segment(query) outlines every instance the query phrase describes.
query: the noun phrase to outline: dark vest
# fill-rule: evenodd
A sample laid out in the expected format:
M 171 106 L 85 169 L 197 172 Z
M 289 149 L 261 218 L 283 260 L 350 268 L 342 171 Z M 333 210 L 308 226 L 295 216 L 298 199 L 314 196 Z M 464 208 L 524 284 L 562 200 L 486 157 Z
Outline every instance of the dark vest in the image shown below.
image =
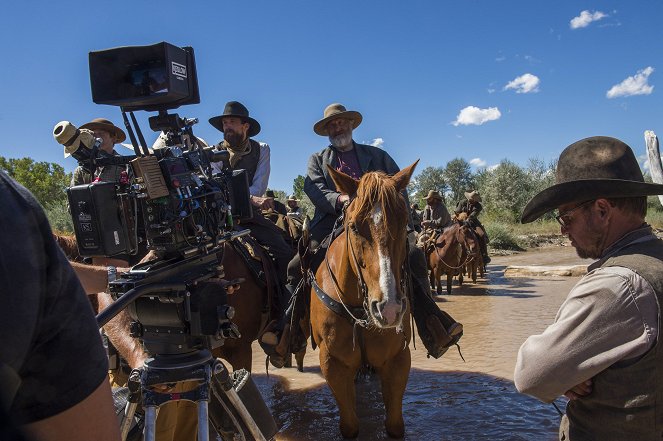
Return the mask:
M 640 359 L 631 364 L 619 361 L 593 378 L 593 391 L 588 397 L 568 402 L 567 411 L 569 422 L 569 440 L 619 440 L 636 441 L 661 440 L 663 435 L 663 350 L 659 350 L 659 339 L 658 335 L 655 345 Z M 606 260 L 601 267 L 617 266 L 629 268 L 644 278 L 654 289 L 659 307 L 659 337 L 662 329 L 660 306 L 663 300 L 663 241 L 657 239 L 627 246 Z M 616 324 L 613 332 L 621 332 Z
M 233 168 L 234 170 L 242 169 L 246 170 L 248 174 L 249 186 L 252 185 L 254 176 L 256 172 L 260 156 L 260 146 L 258 142 L 250 138 L 251 151 L 246 155 L 241 158 Z

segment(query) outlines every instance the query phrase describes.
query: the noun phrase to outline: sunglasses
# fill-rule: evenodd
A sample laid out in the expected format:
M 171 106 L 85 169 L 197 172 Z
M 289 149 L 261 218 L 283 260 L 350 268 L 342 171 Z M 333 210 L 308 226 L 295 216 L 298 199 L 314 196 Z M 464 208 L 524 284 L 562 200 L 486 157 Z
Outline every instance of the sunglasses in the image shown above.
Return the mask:
M 566 228 L 569 227 L 572 220 L 571 214 L 575 211 L 594 202 L 596 200 L 590 200 L 584 202 L 577 206 L 571 209 L 557 215 L 555 218 L 561 226 Z

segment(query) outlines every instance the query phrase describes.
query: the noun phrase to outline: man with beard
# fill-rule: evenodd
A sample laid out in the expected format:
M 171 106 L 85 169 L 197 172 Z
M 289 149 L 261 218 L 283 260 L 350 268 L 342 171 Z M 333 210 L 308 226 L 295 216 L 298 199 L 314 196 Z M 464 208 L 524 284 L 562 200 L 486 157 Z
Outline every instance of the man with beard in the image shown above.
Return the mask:
M 560 440 L 660 440 L 663 435 L 663 352 L 657 345 L 661 324 L 661 305 L 663 301 L 663 243 L 645 222 L 648 195 L 663 194 L 663 185 L 646 183 L 631 147 L 616 138 L 590 137 L 572 144 L 561 153 L 556 172 L 556 184 L 542 191 L 532 198 L 523 211 L 522 223 L 531 222 L 556 208 L 562 233 L 568 236 L 580 257 L 599 259 L 588 267 L 588 272 L 572 289 L 558 312 L 554 323 L 539 335 L 530 336 L 520 348 L 513 380 L 518 390 L 548 403 L 564 394 L 569 400 L 560 428 Z
M 223 114 L 209 119 L 210 124 L 224 134 L 224 139 L 216 148 L 229 152 L 230 169 L 243 169 L 247 171 L 249 179 L 249 187 L 251 203 L 255 208 L 253 218 L 242 223 L 242 227 L 249 229 L 253 238 L 270 252 L 274 259 L 279 285 L 277 291 L 279 295 L 279 309 L 282 316 L 287 303 L 288 294 L 285 288 L 287 266 L 293 255 L 292 249 L 285 240 L 281 230 L 261 214 L 261 210 L 274 209 L 274 198 L 263 196 L 267 189 L 270 171 L 270 150 L 268 145 L 251 139 L 260 132 L 260 123 L 249 116 L 248 108 L 236 101 L 229 101 L 225 106 Z M 271 332 L 267 332 L 260 339 L 261 345 L 270 358 L 270 362 L 277 367 L 282 367 L 285 361 L 276 356 L 275 348 L 278 343 Z M 271 331 L 278 323 L 283 321 L 282 317 L 275 317 L 273 322 L 267 325 L 266 330 Z
M 304 190 L 315 207 L 314 216 L 310 224 L 311 248 L 319 248 L 311 263 L 311 269 L 314 273 L 323 258 L 329 243 L 322 240 L 334 230 L 335 222 L 342 213 L 344 205 L 350 200 L 351 195 L 339 193 L 327 169 L 327 164 L 357 180 L 365 173 L 373 171 L 382 171 L 391 175 L 399 172 L 399 167 L 387 152 L 377 147 L 357 143 L 353 141 L 353 131 L 362 121 L 361 113 L 354 111 L 349 111 L 341 104 L 331 104 L 325 109 L 323 118 L 314 125 L 314 132 L 319 135 L 328 137 L 331 144 L 318 153 L 313 154 L 309 159 L 307 175 L 305 179 Z M 462 325 L 437 307 L 432 300 L 425 258 L 422 252 L 415 245 L 412 237 L 409 250 L 410 273 L 412 277 L 415 303 L 421 309 L 413 312 L 423 341 L 431 356 L 438 358 L 462 336 Z M 293 295 L 302 278 L 300 255 L 295 255 L 288 267 L 288 289 Z M 302 341 L 295 335 L 291 340 L 291 352 L 298 352 Z M 426 330 L 419 318 L 427 319 L 433 329 Z M 289 319 L 293 308 L 289 308 L 285 319 Z M 409 208 L 407 195 L 404 191 L 403 195 Z M 287 329 L 290 319 L 283 326 Z

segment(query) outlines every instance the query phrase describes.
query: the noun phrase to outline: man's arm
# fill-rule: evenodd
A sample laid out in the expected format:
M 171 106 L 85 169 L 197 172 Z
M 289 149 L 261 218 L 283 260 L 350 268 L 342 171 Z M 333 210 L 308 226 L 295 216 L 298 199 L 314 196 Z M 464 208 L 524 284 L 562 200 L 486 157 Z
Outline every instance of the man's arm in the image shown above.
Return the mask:
M 74 269 L 87 295 L 88 294 L 95 294 L 106 290 L 108 283 L 108 266 L 88 265 L 71 261 L 70 264 Z M 118 273 L 129 271 L 129 268 L 117 268 Z
M 127 362 L 131 368 L 140 368 L 148 357 L 147 353 L 145 353 L 139 340 L 130 336 L 129 331 L 131 320 L 126 310 L 123 310 L 104 326 L 104 330 L 109 339 L 121 355 Z M 111 305 L 113 301 L 110 295 L 104 292 L 99 292 L 97 295 L 100 309 L 103 309 Z
M 262 197 L 267 189 L 271 170 L 270 165 L 270 148 L 268 144 L 264 143 L 258 143 L 260 146 L 260 153 L 256 171 L 255 173 L 249 189 L 251 196 Z
M 87 397 L 72 407 L 56 415 L 24 426 L 27 434 L 36 441 L 59 441 L 63 440 L 74 441 L 87 441 L 91 440 L 104 441 L 120 441 L 119 425 L 115 416 L 115 411 L 111 396 L 110 385 L 107 376 L 97 388 Z
M 329 214 L 337 214 L 336 206 L 337 200 L 341 194 L 334 188 L 329 188 L 322 169 L 327 165 L 323 163 L 321 154 L 313 154 L 309 159 L 307 171 L 307 177 L 305 178 L 304 189 L 305 192 L 315 207 Z
M 595 270 L 584 277 L 572 290 L 560 309 L 555 322 L 541 334 L 530 336 L 520 348 L 514 374 L 514 383 L 520 392 L 533 396 L 545 402 L 549 402 L 579 386 L 616 362 L 641 356 L 653 346 L 658 328 L 656 298 L 651 285 L 632 271 L 621 267 L 611 267 Z

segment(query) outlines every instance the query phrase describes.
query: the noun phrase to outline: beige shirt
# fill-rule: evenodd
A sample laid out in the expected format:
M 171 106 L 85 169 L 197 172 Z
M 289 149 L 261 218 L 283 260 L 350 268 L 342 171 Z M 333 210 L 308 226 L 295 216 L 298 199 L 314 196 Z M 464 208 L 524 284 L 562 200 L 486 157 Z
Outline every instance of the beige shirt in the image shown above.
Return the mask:
M 658 309 L 655 292 L 646 280 L 631 270 L 623 267 L 610 267 L 590 269 L 592 270 L 575 285 L 560 308 L 554 322 L 542 334 L 530 336 L 521 347 L 518 354 L 514 375 L 514 383 L 520 392 L 533 396 L 545 402 L 550 402 L 574 386 L 589 379 L 615 363 L 629 364 L 635 361 L 653 347 L 658 333 Z

